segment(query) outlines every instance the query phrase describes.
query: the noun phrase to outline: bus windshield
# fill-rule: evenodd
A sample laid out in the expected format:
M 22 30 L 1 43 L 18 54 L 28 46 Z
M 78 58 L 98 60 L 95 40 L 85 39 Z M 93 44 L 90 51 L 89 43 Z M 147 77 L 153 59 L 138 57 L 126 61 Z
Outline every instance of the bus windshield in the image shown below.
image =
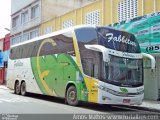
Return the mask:
M 106 82 L 117 85 L 124 86 L 133 86 L 131 87 L 135 86 L 135 87 L 139 86 L 143 84 L 142 73 L 143 69 L 142 71 L 142 60 L 140 59 L 134 59 L 128 58 L 118 57 L 111 55 L 110 58 L 110 62 L 108 63 L 104 62 L 104 67 L 102 67 L 104 72 L 102 72 L 106 75 L 104 75 L 104 79 L 102 79 Z
M 103 61 L 103 53 L 92 50 L 86 48 L 85 45 L 95 45 L 97 44 L 113 50 L 129 53 L 141 53 L 140 48 L 138 43 L 133 35 L 123 31 L 120 31 L 105 27 L 97 27 L 96 29 L 88 27 L 86 28 L 76 29 L 75 31 L 79 49 L 81 60 L 83 71 L 87 76 L 90 76 L 98 79 L 107 83 L 119 86 L 126 86 L 137 87 L 143 85 L 143 71 L 142 67 L 143 63 L 142 59 L 138 58 L 129 58 L 119 57 L 109 54 L 110 58 L 110 62 L 107 62 L 109 63 Z

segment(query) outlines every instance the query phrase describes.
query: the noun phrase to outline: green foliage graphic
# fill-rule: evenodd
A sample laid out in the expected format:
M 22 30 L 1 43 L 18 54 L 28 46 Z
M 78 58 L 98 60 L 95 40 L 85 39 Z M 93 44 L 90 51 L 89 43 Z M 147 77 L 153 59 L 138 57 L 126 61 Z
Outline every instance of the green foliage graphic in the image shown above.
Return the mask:
M 48 91 L 49 90 L 54 93 L 55 91 L 56 96 L 63 97 L 65 97 L 65 91 L 68 81 L 71 81 L 75 83 L 79 80 L 76 80 L 76 72 L 79 72 L 79 77 L 80 75 L 83 80 L 82 74 L 79 69 L 77 65 L 71 56 L 67 54 L 60 54 L 56 55 L 50 55 L 35 57 L 31 58 L 31 62 L 32 68 L 33 73 L 39 87 L 43 94 L 49 94 L 49 92 Z M 83 83 L 82 81 L 81 86 L 86 86 L 84 82 Z M 44 83 L 45 80 L 45 85 Z M 80 92 L 79 90 L 78 92 Z M 48 90 L 47 89 L 48 87 Z M 87 97 L 86 98 L 87 100 Z

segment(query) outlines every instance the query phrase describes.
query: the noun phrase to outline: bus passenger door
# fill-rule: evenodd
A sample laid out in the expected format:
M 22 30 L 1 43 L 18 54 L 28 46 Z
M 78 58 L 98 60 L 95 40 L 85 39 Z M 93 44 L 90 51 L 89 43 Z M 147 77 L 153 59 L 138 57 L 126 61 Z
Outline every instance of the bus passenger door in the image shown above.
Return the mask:
M 95 63 L 93 58 L 92 57 L 90 58 L 83 58 L 82 61 L 83 70 L 84 72 L 87 76 L 85 76 L 85 80 L 88 90 L 88 98 L 89 102 L 97 103 L 98 101 L 98 86 L 97 88 L 98 81 L 96 79 L 98 75 L 98 65 Z
M 91 102 L 97 103 L 98 101 L 98 90 L 97 86 L 98 82 L 96 79 L 92 78 L 91 77 L 90 86 L 90 98 Z
M 97 81 L 90 77 L 85 77 L 85 81 L 87 86 L 88 94 L 88 101 L 90 102 L 97 103 L 98 101 L 98 90 L 96 86 L 94 85 L 99 82 L 97 82 Z

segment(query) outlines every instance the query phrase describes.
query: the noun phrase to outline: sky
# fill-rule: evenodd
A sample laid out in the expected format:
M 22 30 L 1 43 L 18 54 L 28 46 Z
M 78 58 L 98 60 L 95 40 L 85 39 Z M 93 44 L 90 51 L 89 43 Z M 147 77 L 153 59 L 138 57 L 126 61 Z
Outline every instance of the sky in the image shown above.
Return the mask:
M 0 39 L 6 36 L 4 35 L 10 32 L 8 31 L 3 28 L 6 28 L 10 29 L 11 23 L 11 0 L 0 0 Z

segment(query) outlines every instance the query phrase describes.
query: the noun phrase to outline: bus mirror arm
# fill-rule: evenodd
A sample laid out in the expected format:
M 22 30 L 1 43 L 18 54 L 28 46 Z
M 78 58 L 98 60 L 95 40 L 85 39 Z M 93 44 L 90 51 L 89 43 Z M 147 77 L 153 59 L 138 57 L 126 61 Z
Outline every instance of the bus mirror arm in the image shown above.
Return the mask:
M 110 61 L 109 57 L 109 53 L 107 48 L 103 46 L 99 45 L 84 45 L 86 48 L 94 51 L 101 52 L 103 55 L 103 61 L 108 62 Z
M 145 57 L 149 58 L 151 61 L 151 72 L 152 70 L 152 73 L 155 68 L 156 61 L 154 57 L 152 55 L 144 53 L 142 53 L 142 56 Z

